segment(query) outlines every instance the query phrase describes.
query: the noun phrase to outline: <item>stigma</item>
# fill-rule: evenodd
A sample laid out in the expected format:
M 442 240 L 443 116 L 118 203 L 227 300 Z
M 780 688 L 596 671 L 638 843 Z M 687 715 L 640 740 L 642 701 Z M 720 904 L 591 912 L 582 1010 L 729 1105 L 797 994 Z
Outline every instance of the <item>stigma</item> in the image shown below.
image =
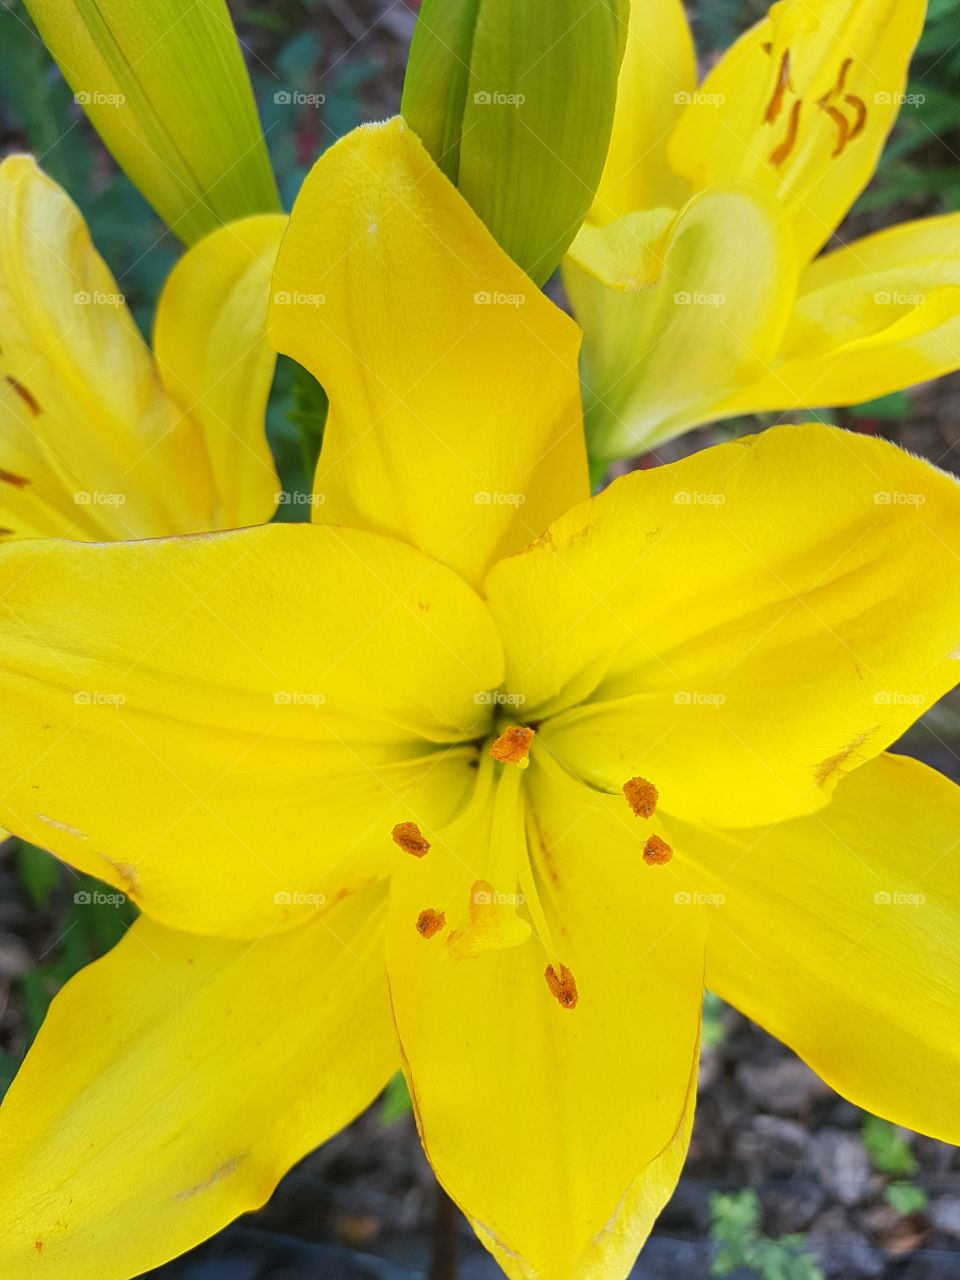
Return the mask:
M 511 726 L 498 736 L 490 746 L 489 753 L 494 760 L 503 763 L 511 763 L 523 768 L 527 767 L 529 753 L 535 733 L 533 729 L 522 726 Z
M 392 832 L 392 839 L 404 851 L 418 858 L 423 857 L 430 849 L 430 844 L 423 835 L 416 823 L 411 821 L 406 821 L 394 825 Z

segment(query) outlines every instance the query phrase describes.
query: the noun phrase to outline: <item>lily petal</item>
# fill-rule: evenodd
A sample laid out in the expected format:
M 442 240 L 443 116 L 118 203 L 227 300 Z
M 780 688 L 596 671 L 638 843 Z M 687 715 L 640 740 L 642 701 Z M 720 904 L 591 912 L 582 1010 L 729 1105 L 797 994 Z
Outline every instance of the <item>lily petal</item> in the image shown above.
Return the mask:
M 603 460 L 635 455 L 716 414 L 716 399 L 766 373 L 779 347 L 790 315 L 796 289 L 796 264 L 791 228 L 773 199 L 749 188 L 715 189 L 695 197 L 676 215 L 665 209 L 630 214 L 603 227 L 584 225 L 565 260 L 564 281 L 575 313 L 584 328 L 583 370 L 587 430 L 593 455 Z
M 737 832 L 670 826 L 677 845 L 691 865 L 691 888 L 720 895 L 708 946 L 708 985 L 801 1054 L 822 1077 L 855 1103 L 898 1123 L 953 1143 L 960 1141 L 960 951 L 960 859 L 960 788 L 928 767 L 905 757 L 882 755 L 857 769 L 839 785 L 829 806 L 817 814 L 777 826 Z
M 314 914 L 318 894 L 327 899 L 388 871 L 397 852 L 390 833 L 396 823 L 411 819 L 426 827 L 449 819 L 471 783 L 473 748 L 456 745 L 485 732 L 491 713 L 476 697 L 502 680 L 501 644 L 484 605 L 456 575 L 406 545 L 367 533 L 308 525 L 273 525 L 231 534 L 92 546 L 68 542 L 14 543 L 0 559 L 5 636 L 0 681 L 11 742 L 3 757 L 2 820 L 11 830 L 119 887 L 159 921 L 196 932 L 255 936 L 279 922 L 289 926 Z
M 266 323 L 272 272 L 287 219 L 282 215 L 263 215 L 232 222 L 205 237 L 184 255 L 169 277 L 159 301 L 154 332 L 154 351 L 163 382 L 203 435 L 216 493 L 215 528 L 233 528 L 267 522 L 275 512 L 279 485 L 264 427 L 267 403 L 277 358 L 266 340 Z
M 263 329 L 269 281 L 268 238 L 276 237 L 277 221 L 254 219 L 201 243 L 179 263 L 165 293 L 158 330 L 171 381 L 188 397 L 184 405 L 168 394 L 112 275 L 94 248 L 81 215 L 69 197 L 26 156 L 11 156 L 0 165 L 0 312 L 5 330 L 0 365 L 0 525 L 6 534 L 84 539 L 147 537 L 212 529 L 224 518 L 250 524 L 270 517 L 277 484 L 261 463 L 258 480 L 247 479 L 236 499 L 222 497 L 239 477 L 238 454 L 251 450 L 266 458 L 262 415 L 257 419 L 272 367 Z M 236 410 L 236 386 L 249 384 L 251 399 L 242 419 L 223 421 Z M 171 329 L 184 325 L 184 337 L 193 347 L 189 368 Z
M 955 549 L 960 520 L 960 487 L 956 480 L 883 441 L 814 425 L 778 428 L 694 455 L 674 465 L 633 473 L 559 521 L 531 549 L 498 565 L 487 580 L 489 603 L 506 639 L 509 691 L 524 698 L 524 714 L 531 722 L 552 714 L 538 735 L 578 775 L 612 792 L 636 774 L 658 786 L 664 811 L 716 825 L 749 826 L 820 808 L 844 773 L 883 750 L 932 702 L 955 684 L 960 674 L 960 566 Z
M 619 75 L 616 110 L 607 158 L 590 219 L 601 224 L 633 211 L 682 202 L 688 192 L 687 184 L 671 168 L 667 154 L 667 138 L 696 89 L 696 62 L 692 35 L 681 0 L 658 0 L 654 3 L 631 3 L 624 53 Z
M 871 177 L 902 100 L 910 57 L 922 30 L 927 0 L 783 0 L 772 6 L 767 16 L 737 40 L 706 78 L 671 137 L 668 150 L 673 166 L 698 188 L 745 178 L 778 196 L 794 225 L 801 261 L 809 261 L 834 231 Z
M 467 1214 L 479 1237 L 512 1280 L 614 1280 L 625 1277 L 679 1175 L 688 1142 L 694 1104 L 702 983 L 703 920 L 695 908 L 674 904 L 672 881 L 644 866 L 632 831 L 608 811 L 607 800 L 535 761 L 529 772 L 538 841 L 531 877 L 560 958 L 534 938 L 462 960 L 446 942 L 450 928 L 425 937 L 416 926 L 423 908 L 455 913 L 488 863 L 488 849 L 462 827 L 423 859 L 402 869 L 392 882 L 388 950 L 391 993 L 410 1089 L 425 1150 L 441 1183 Z M 544 973 L 549 964 L 569 966 L 578 995 L 572 1008 L 554 996 Z
M 4 1221 L 0 1268 L 6 1280 L 23 1280 L 41 1271 L 52 1280 L 127 1280 L 181 1253 L 268 1199 L 282 1174 L 370 1103 L 396 1068 L 397 1056 L 382 958 L 383 891 L 375 890 L 351 898 L 304 928 L 241 943 L 171 932 L 142 916 L 111 954 L 80 973 L 55 999 L 41 1031 L 0 1110 L 0 1211 Z
M 905 223 L 869 236 L 817 259 L 802 275 L 796 307 L 779 353 L 769 373 L 715 405 L 717 416 L 772 409 L 783 410 L 823 404 L 840 405 L 857 403 L 951 372 L 960 366 L 960 214 Z
M 579 331 L 509 259 L 402 120 L 352 132 L 322 156 L 301 188 L 278 259 L 270 326 L 277 347 L 311 370 L 327 390 L 331 405 L 315 486 L 323 499 L 322 518 L 405 538 L 476 583 L 493 560 L 527 542 L 568 505 L 588 494 L 576 365 Z

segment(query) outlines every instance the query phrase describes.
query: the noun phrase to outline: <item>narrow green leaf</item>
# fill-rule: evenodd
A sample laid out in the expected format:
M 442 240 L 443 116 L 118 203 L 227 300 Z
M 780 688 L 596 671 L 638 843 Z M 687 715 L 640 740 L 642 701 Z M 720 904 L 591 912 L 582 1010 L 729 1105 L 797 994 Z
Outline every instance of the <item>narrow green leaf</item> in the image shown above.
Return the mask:
M 189 244 L 228 220 L 279 208 L 279 200 L 243 57 L 224 0 L 54 0 L 27 0 L 29 11 L 45 43 L 81 105 L 121 167 L 179 237 Z

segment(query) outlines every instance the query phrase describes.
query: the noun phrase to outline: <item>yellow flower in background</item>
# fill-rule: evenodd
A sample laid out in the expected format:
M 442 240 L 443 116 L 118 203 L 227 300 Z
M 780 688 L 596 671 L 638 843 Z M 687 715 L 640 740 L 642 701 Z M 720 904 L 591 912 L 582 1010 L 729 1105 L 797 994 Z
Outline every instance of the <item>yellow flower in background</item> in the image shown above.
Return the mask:
M 601 460 L 634 455 L 695 425 L 735 414 L 858 403 L 960 368 L 960 215 L 926 218 L 866 236 L 813 260 L 868 183 L 903 100 L 908 62 L 924 23 L 924 0 L 779 0 L 762 20 L 733 45 L 698 87 L 690 32 L 679 0 L 658 0 L 654 7 L 633 4 L 610 153 L 591 216 L 567 255 L 565 280 L 576 317 L 584 329 L 584 388 L 591 453 Z
M 162 293 L 156 318 L 152 355 L 140 336 L 118 284 L 95 249 L 79 211 L 64 191 L 27 156 L 13 156 L 0 163 L 0 524 L 4 538 L 50 536 L 84 540 L 127 539 L 264 523 L 275 511 L 278 482 L 265 435 L 264 416 L 276 358 L 265 337 L 270 275 L 286 219 L 281 215 L 254 216 L 226 225 L 198 242 L 175 267 Z
M 6 1278 L 125 1280 L 176 1255 L 267 1198 L 286 1169 L 367 1106 L 402 1062 L 432 1167 L 508 1275 L 519 1280 L 625 1276 L 678 1176 L 692 1123 L 703 981 L 788 1042 L 851 1099 L 893 1120 L 957 1141 L 960 872 L 954 859 L 960 791 L 938 774 L 884 749 L 957 678 L 960 486 L 891 445 L 819 426 L 781 428 L 626 478 L 589 500 L 577 386 L 577 328 L 528 283 L 400 121 L 354 132 L 321 158 L 300 193 L 276 265 L 272 337 L 320 379 L 331 401 L 313 508 L 316 523 L 126 543 L 16 542 L 0 554 L 0 685 L 7 725 L 0 822 L 133 897 L 143 913 L 117 948 L 63 988 L 0 1111 L 0 1270 Z M 924 910 L 897 909 L 902 894 L 923 895 Z M 77 688 L 116 694 L 77 705 Z

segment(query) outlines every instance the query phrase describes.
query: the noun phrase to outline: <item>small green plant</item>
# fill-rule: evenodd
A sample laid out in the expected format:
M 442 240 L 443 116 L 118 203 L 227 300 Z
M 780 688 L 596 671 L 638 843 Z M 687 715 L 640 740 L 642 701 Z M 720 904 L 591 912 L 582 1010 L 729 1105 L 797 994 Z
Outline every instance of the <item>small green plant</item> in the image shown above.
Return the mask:
M 911 1183 L 905 1182 L 896 1182 L 891 1184 L 884 1190 L 884 1198 L 895 1210 L 903 1216 L 922 1212 L 927 1208 L 928 1198 L 923 1189 Z
M 877 1172 L 893 1177 L 911 1177 L 916 1171 L 916 1161 L 907 1143 L 894 1125 L 874 1115 L 867 1114 L 864 1119 L 862 1130 L 862 1142 Z
M 805 1250 L 803 1235 L 784 1235 L 776 1240 L 763 1237 L 759 1231 L 760 1213 L 759 1199 L 751 1189 L 730 1195 L 715 1193 L 710 1196 L 711 1225 L 710 1236 L 718 1247 L 711 1266 L 712 1275 L 724 1276 L 739 1268 L 748 1268 L 763 1280 L 824 1280 L 823 1273 L 815 1261 Z

